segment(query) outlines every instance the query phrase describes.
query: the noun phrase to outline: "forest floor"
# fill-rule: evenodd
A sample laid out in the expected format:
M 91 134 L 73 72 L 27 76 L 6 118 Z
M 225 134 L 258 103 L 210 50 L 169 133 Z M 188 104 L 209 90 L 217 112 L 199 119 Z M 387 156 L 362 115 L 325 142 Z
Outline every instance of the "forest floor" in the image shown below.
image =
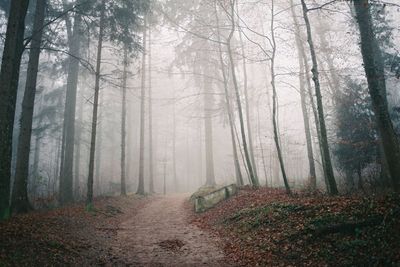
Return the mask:
M 366 197 L 360 196 L 346 196 L 332 197 L 302 193 L 298 193 L 291 197 L 287 196 L 283 190 L 262 188 L 258 189 L 243 188 L 238 194 L 201 214 L 194 213 L 187 195 L 156 196 L 140 197 L 136 196 L 99 198 L 95 201 L 93 210 L 87 212 L 83 203 L 46 211 L 38 211 L 16 216 L 7 221 L 0 223 L 0 266 L 220 266 L 400 266 L 400 196 L 392 194 Z
M 191 222 L 202 228 L 217 234 L 224 243 L 224 250 L 227 257 L 233 260 L 237 266 L 400 266 L 400 196 L 393 194 L 363 196 L 359 195 L 330 197 L 322 194 L 297 193 L 290 197 L 283 190 L 262 188 L 258 189 L 244 188 L 237 195 L 202 214 L 193 214 Z
M 36 211 L 28 214 L 16 216 L 5 222 L 0 223 L 0 266 L 139 266 L 230 266 L 224 257 L 222 246 L 215 237 L 189 222 L 191 211 L 187 201 L 189 195 L 174 195 L 165 197 L 158 196 L 144 197 L 131 196 L 127 197 L 111 197 L 96 199 L 93 211 L 86 211 L 83 203 L 47 211 Z

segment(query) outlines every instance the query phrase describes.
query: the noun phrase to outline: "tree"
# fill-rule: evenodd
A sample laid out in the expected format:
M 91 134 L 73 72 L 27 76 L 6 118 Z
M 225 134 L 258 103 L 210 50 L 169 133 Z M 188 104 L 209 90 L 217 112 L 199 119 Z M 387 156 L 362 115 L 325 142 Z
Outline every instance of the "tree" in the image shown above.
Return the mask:
M 154 157 L 153 153 L 154 148 L 153 143 L 153 118 L 152 91 L 152 75 L 151 54 L 152 49 L 151 48 L 151 30 L 149 26 L 148 39 L 148 89 L 149 87 L 148 94 L 149 94 L 148 101 L 149 124 L 149 191 L 150 193 L 154 193 Z
M 95 7 L 94 12 L 99 16 L 99 24 L 97 52 L 95 75 L 93 110 L 91 129 L 90 154 L 89 157 L 89 171 L 87 183 L 87 195 L 86 202 L 88 206 L 92 205 L 93 197 L 94 158 L 95 160 L 96 143 L 97 121 L 100 87 L 102 54 L 103 42 L 108 41 L 115 45 L 127 48 L 130 53 L 138 51 L 139 47 L 136 34 L 135 34 L 140 26 L 140 16 L 146 13 L 148 9 L 148 1 L 121 0 L 115 1 L 112 3 L 107 3 L 103 0 Z
M 75 137 L 75 120 L 76 104 L 77 90 L 79 71 L 79 60 L 81 52 L 82 17 L 79 11 L 76 11 L 73 18 L 73 26 L 69 16 L 64 16 L 67 29 L 68 45 L 68 55 L 67 88 L 66 92 L 64 116 L 62 150 L 62 157 L 60 174 L 59 193 L 59 200 L 62 205 L 73 201 L 73 166 Z M 67 10 L 69 7 L 67 1 L 63 0 L 64 9 Z
M 311 190 L 316 190 L 316 173 L 314 159 L 310 128 L 309 119 L 306 100 L 305 77 L 304 73 L 305 71 L 304 62 L 302 54 L 304 53 L 304 49 L 301 38 L 301 33 L 294 6 L 293 0 L 290 1 L 292 17 L 294 22 L 295 30 L 295 38 L 298 56 L 300 73 L 299 74 L 299 84 L 301 104 L 306 141 L 307 153 L 309 165 L 309 185 Z
M 206 166 L 206 186 L 215 186 L 216 182 L 215 181 L 214 165 L 213 142 L 213 138 L 212 115 L 213 103 L 212 88 L 212 84 L 209 77 L 206 77 L 211 74 L 209 71 L 211 68 L 209 61 L 205 61 L 204 70 L 203 84 L 204 88 L 203 94 L 204 98 L 204 117 L 205 139 Z
M 239 32 L 239 38 L 242 56 L 243 84 L 245 104 L 246 128 L 247 126 L 248 142 L 249 152 L 254 173 L 255 179 L 259 182 L 257 171 L 257 167 L 254 154 L 254 146 L 253 141 L 252 126 L 250 112 L 250 105 L 248 93 L 248 82 L 247 65 L 246 61 L 245 48 L 242 33 L 240 22 L 239 7 L 239 0 L 236 1 L 237 26 L 239 29 L 238 34 Z
M 219 72 L 216 62 L 215 53 L 208 53 L 214 50 L 215 39 L 206 37 L 214 34 L 212 27 L 204 27 L 204 25 L 213 25 L 215 17 L 213 13 L 214 9 L 214 1 L 202 0 L 194 1 L 179 1 L 179 5 L 175 2 L 168 1 L 165 7 L 169 12 L 164 12 L 164 16 L 175 26 L 182 28 L 181 24 L 185 23 L 193 17 L 192 9 L 197 14 L 201 14 L 201 20 L 197 20 L 183 27 L 185 34 L 182 41 L 177 48 L 177 54 L 179 54 L 174 63 L 178 66 L 187 66 L 189 62 L 193 63 L 190 66 L 197 75 L 193 78 L 196 85 L 201 91 L 203 98 L 204 107 L 203 108 L 205 149 L 206 185 L 215 185 L 213 141 L 213 122 L 212 117 L 215 106 L 214 99 L 214 90 L 215 83 L 214 74 Z
M 126 154 L 125 149 L 126 151 L 126 102 L 127 80 L 127 75 L 128 69 L 127 71 L 128 63 L 128 51 L 127 47 L 124 47 L 123 71 L 122 84 L 122 100 L 121 123 L 121 195 L 125 196 L 126 194 L 126 166 L 125 162 Z
M 226 110 L 227 110 L 230 129 L 231 138 L 234 162 L 236 179 L 236 183 L 240 186 L 244 184 L 239 161 L 236 142 L 234 120 L 230 96 L 228 88 L 228 78 L 226 73 L 225 68 L 227 68 L 226 64 L 224 63 L 222 47 L 221 38 L 221 34 L 219 18 L 218 14 L 217 3 L 215 5 L 215 12 L 217 28 L 218 48 L 220 67 L 223 79 L 225 99 L 226 103 Z
M 100 15 L 99 30 L 97 50 L 96 67 L 95 77 L 94 98 L 92 119 L 91 132 L 90 150 L 89 167 L 89 173 L 87 183 L 87 196 L 86 201 L 87 205 L 91 205 L 93 200 L 93 186 L 94 166 L 94 162 L 96 143 L 97 121 L 98 108 L 100 85 L 100 73 L 102 53 L 105 23 L 105 11 L 106 7 L 105 4 L 105 0 L 102 0 L 100 6 Z
M 276 53 L 277 47 L 275 35 L 275 28 L 274 23 L 275 19 L 274 8 L 274 1 L 272 1 L 271 12 L 271 22 L 270 26 L 271 30 L 271 43 L 272 53 L 270 59 L 271 60 L 270 67 L 271 79 L 273 107 L 272 110 L 272 119 L 274 136 L 274 140 L 280 165 L 282 175 L 287 195 L 292 193 L 291 192 L 286 174 L 282 152 L 279 138 L 278 129 L 277 110 L 278 106 L 277 99 L 276 82 L 275 67 Z
M 236 98 L 236 102 L 238 110 L 240 126 L 243 148 L 250 179 L 253 185 L 257 187 L 260 185 L 256 176 L 255 177 L 254 169 L 252 165 L 247 143 L 244 123 L 242 107 L 240 99 L 239 87 L 237 79 L 232 50 L 231 45 L 232 38 L 235 31 L 235 9 L 234 11 L 235 4 L 235 0 L 231 0 L 229 3 L 229 7 L 230 11 L 226 10 L 227 16 L 231 17 L 231 26 L 229 35 L 227 39 L 226 44 L 228 52 L 228 56 L 231 70 L 232 79 L 234 87 Z
M 377 127 L 382 144 L 386 160 L 390 174 L 394 191 L 400 191 L 400 151 L 399 144 L 389 113 L 386 92 L 386 85 L 383 60 L 381 52 L 375 36 L 371 19 L 369 0 L 361 0 L 359 1 L 354 1 L 354 5 L 356 13 L 356 20 L 359 26 L 361 42 L 361 52 L 364 64 L 364 69 L 368 83 L 369 93 L 371 97 L 372 105 L 375 114 Z
M 137 194 L 141 195 L 145 195 L 144 180 L 144 145 L 145 139 L 144 141 L 145 121 L 145 100 L 146 94 L 145 90 L 146 82 L 146 42 L 147 20 L 148 19 L 144 18 L 143 40 L 143 44 L 142 63 L 141 73 L 142 75 L 141 80 L 140 111 L 140 139 L 139 162 L 139 177 L 138 175 L 139 182 L 137 192 Z
M 46 4 L 46 0 L 37 0 L 36 5 L 35 14 L 29 58 L 26 82 L 22 106 L 22 111 L 20 119 L 20 129 L 18 141 L 16 168 L 11 204 L 11 208 L 13 213 L 27 212 L 31 208 L 29 203 L 27 190 L 29 171 L 29 161 L 33 118 L 35 97 L 36 93 L 36 87 L 41 46 L 44 21 Z
M 19 77 L 19 72 L 24 45 L 25 18 L 30 0 L 12 0 L 9 10 L 9 15 L 0 73 L 0 219 L 8 217 L 9 213 L 10 180 L 11 176 L 12 138 L 17 93 Z
M 375 162 L 377 157 L 378 143 L 375 123 L 374 122 L 374 115 L 372 111 L 371 102 L 366 86 L 350 79 L 346 82 L 346 88 L 342 91 L 336 92 L 337 96 L 336 103 L 336 112 L 337 116 L 336 131 L 337 140 L 333 152 L 337 158 L 338 166 L 345 173 L 348 186 L 351 190 L 354 185 L 353 174 L 357 173 L 359 177 L 359 189 L 363 187 L 361 171 L 369 164 Z
M 329 149 L 329 147 L 325 122 L 324 111 L 322 99 L 322 95 L 320 86 L 318 66 L 312 35 L 310 23 L 308 16 L 308 10 L 306 5 L 305 0 L 301 0 L 302 7 L 303 11 L 303 15 L 306 26 L 307 32 L 307 41 L 309 45 L 311 57 L 313 65 L 312 70 L 314 84 L 317 102 L 317 108 L 319 123 L 319 128 L 321 137 L 320 144 L 322 151 L 323 163 L 324 171 L 326 176 L 327 184 L 326 183 L 328 193 L 332 195 L 337 195 L 338 192 L 333 170 Z

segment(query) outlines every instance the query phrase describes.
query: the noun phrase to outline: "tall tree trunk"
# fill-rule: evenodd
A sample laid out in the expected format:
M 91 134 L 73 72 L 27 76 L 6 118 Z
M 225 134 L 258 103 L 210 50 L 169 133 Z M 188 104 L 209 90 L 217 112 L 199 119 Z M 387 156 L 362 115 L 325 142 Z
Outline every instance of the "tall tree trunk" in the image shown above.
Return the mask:
M 35 146 L 33 158 L 32 175 L 33 179 L 32 180 L 32 185 L 33 183 L 32 189 L 34 196 L 36 193 L 37 185 L 37 181 L 39 174 L 39 170 L 40 150 L 40 137 L 41 136 L 37 135 L 35 137 L 35 143 L 34 148 Z
M 230 97 L 228 89 L 228 79 L 225 70 L 226 66 L 223 59 L 223 54 L 222 50 L 221 37 L 219 19 L 218 15 L 217 8 L 215 8 L 216 19 L 217 23 L 217 37 L 219 42 L 218 45 L 220 67 L 223 79 L 224 85 L 224 89 L 226 105 L 227 110 L 231 136 L 233 155 L 235 170 L 236 182 L 239 186 L 243 185 L 243 179 L 242 174 L 240 169 L 240 165 L 238 156 L 234 128 L 234 122 L 232 109 L 230 101 Z
M 274 1 L 272 1 L 272 5 L 271 32 L 272 50 L 270 70 L 271 74 L 271 82 L 273 94 L 272 98 L 273 98 L 272 120 L 273 124 L 274 140 L 276 148 L 281 171 L 286 191 L 287 194 L 291 194 L 290 186 L 289 185 L 284 164 L 279 137 L 278 131 L 277 108 L 278 108 L 277 97 L 275 78 L 275 67 L 276 45 L 275 37 L 274 20 Z
M 91 205 L 93 202 L 93 186 L 94 168 L 94 164 L 96 144 L 97 121 L 99 98 L 101 69 L 102 52 L 105 22 L 105 0 L 102 0 L 101 5 L 101 9 L 99 29 L 98 44 L 97 51 L 96 68 L 95 77 L 94 98 L 92 119 L 91 138 L 90 148 L 89 163 L 89 171 L 87 185 L 87 197 L 86 201 L 87 205 Z
M 18 89 L 19 73 L 22 54 L 24 49 L 23 44 L 25 25 L 25 18 L 29 2 L 28 0 L 12 0 L 10 6 L 7 26 L 6 37 L 4 45 L 0 74 L 0 220 L 9 217 L 9 211 L 10 183 L 11 175 L 12 141 L 12 137 L 15 113 L 17 91 Z
M 304 63 L 305 71 L 305 81 L 306 79 L 308 97 L 310 102 L 311 108 L 313 115 L 316 130 L 318 143 L 317 141 L 317 143 L 319 148 L 321 158 L 323 174 L 324 176 L 324 181 L 326 185 L 328 184 L 327 175 L 324 167 L 325 163 L 323 151 L 321 144 L 322 144 L 321 139 L 321 134 L 317 108 L 314 99 L 312 87 L 311 82 L 311 78 L 310 74 L 311 72 L 308 60 L 303 43 L 302 41 L 301 45 L 301 49 L 300 52 L 301 52 Z
M 235 88 L 236 100 L 238 108 L 240 127 L 244 153 L 245 155 L 246 163 L 252 185 L 258 187 L 259 185 L 258 181 L 255 176 L 253 167 L 251 161 L 250 155 L 248 149 L 244 124 L 242 108 L 240 97 L 239 88 L 236 73 L 231 45 L 232 38 L 235 30 L 234 1 L 231 1 L 231 10 L 230 14 L 231 20 L 231 30 L 229 36 L 227 40 L 227 46 L 229 59 L 234 87 Z
M 29 173 L 29 164 L 32 127 L 36 89 L 39 60 L 41 50 L 40 49 L 42 38 L 46 0 L 38 0 L 36 3 L 34 23 L 32 34 L 31 47 L 28 64 L 27 77 L 22 105 L 22 110 L 20 120 L 20 129 L 18 141 L 16 169 L 11 204 L 12 213 L 21 213 L 26 212 L 32 208 L 29 202 L 27 190 Z
M 97 195 L 101 194 L 102 174 L 101 170 L 102 164 L 102 154 L 103 132 L 103 124 L 101 123 L 104 117 L 103 116 L 103 112 L 102 107 L 104 104 L 104 94 L 99 94 L 98 111 L 97 122 L 98 120 L 97 126 L 96 143 L 95 162 L 94 183 L 94 189 L 95 194 L 93 195 Z
M 153 161 L 154 163 L 153 156 L 153 125 L 152 98 L 151 76 L 151 31 L 149 27 L 148 46 L 148 78 L 148 83 L 149 91 L 148 102 L 149 124 L 149 191 L 150 193 L 154 193 L 154 170 Z
M 37 177 L 39 174 L 39 170 L 40 152 L 40 148 L 41 144 L 40 143 L 40 139 L 41 139 L 39 134 L 35 135 L 35 143 L 34 147 L 35 147 L 33 155 L 34 161 L 33 159 L 32 173 L 34 177 Z
M 79 199 L 80 197 L 80 171 L 81 153 L 81 149 L 83 122 L 83 109 L 84 87 L 83 85 L 81 89 L 80 87 L 79 103 L 78 110 L 78 123 L 76 131 L 76 144 L 75 151 L 74 174 L 74 195 L 75 199 Z
M 173 130 L 172 149 L 173 173 L 173 178 L 174 190 L 175 192 L 178 188 L 177 174 L 176 165 L 176 105 L 175 101 L 176 101 L 175 97 L 175 93 L 174 92 L 173 102 L 174 100 L 173 107 Z
M 299 67 L 300 71 L 299 78 L 300 94 L 301 102 L 301 106 L 303 117 L 304 126 L 306 141 L 307 153 L 309 165 L 309 186 L 311 190 L 316 190 L 316 173 L 314 159 L 309 121 L 309 118 L 306 101 L 305 79 L 304 74 L 305 70 L 304 65 L 304 61 L 302 55 L 303 51 L 301 37 L 301 32 L 297 18 L 294 5 L 293 0 L 291 0 L 291 11 L 296 30 L 295 37 L 298 55 Z
M 204 109 L 205 141 L 206 163 L 206 186 L 213 186 L 216 184 L 215 179 L 214 163 L 213 150 L 213 140 L 212 117 L 212 108 L 213 104 L 212 89 L 212 84 L 208 77 L 204 77 Z
M 140 152 L 139 159 L 139 183 L 138 185 L 137 194 L 141 195 L 145 195 L 144 180 L 144 145 L 145 139 L 144 141 L 145 121 L 145 99 L 146 95 L 145 91 L 146 81 L 146 43 L 147 19 L 145 18 L 143 33 L 143 48 L 144 50 L 142 56 L 142 67 L 141 69 L 142 73 L 141 90 L 141 94 L 140 127 L 140 149 L 139 154 Z
M 254 154 L 254 146 L 253 142 L 251 122 L 250 109 L 250 103 L 248 93 L 248 79 L 246 59 L 243 39 L 242 32 L 240 28 L 240 20 L 239 9 L 238 4 L 239 0 L 237 0 L 236 3 L 237 23 L 239 30 L 238 29 L 239 34 L 239 38 L 242 56 L 243 76 L 244 81 L 243 81 L 245 101 L 245 106 L 246 122 L 248 137 L 248 145 L 250 157 L 253 168 L 254 173 L 254 177 L 257 181 L 259 185 L 259 180 L 257 171 L 257 167 Z
M 324 162 L 324 168 L 326 176 L 328 193 L 332 195 L 337 195 L 338 191 L 335 179 L 330 155 L 326 129 L 322 97 L 319 78 L 318 65 L 314 46 L 312 37 L 311 28 L 308 16 L 308 10 L 304 0 L 301 0 L 304 20 L 306 25 L 307 33 L 307 39 L 310 49 L 311 58 L 313 63 L 313 67 L 312 70 L 317 102 L 317 106 L 321 138 L 321 145 Z
M 262 144 L 261 133 L 260 124 L 261 126 L 260 113 L 260 106 L 258 103 L 257 108 L 257 116 L 258 124 L 257 122 L 258 128 L 257 126 L 258 132 L 258 139 L 261 152 L 262 161 L 264 174 L 265 178 L 265 185 L 266 187 L 270 186 L 268 182 L 268 179 L 267 168 L 264 153 L 263 145 Z
M 327 78 L 329 86 L 331 90 L 331 94 L 335 94 L 336 90 L 340 89 L 340 83 L 338 74 L 334 65 L 333 58 L 333 54 L 329 51 L 328 50 L 329 44 L 326 38 L 326 34 L 322 31 L 321 27 L 323 26 L 322 21 L 320 17 L 318 17 L 319 19 L 319 27 L 315 28 L 320 41 L 321 46 L 320 49 L 322 54 L 325 59 L 324 61 L 327 63 L 329 75 L 328 72 L 325 77 Z M 336 98 L 332 96 L 333 105 L 336 105 Z
M 80 13 L 75 13 L 74 20 L 73 32 L 68 31 L 69 47 L 69 54 L 71 55 L 68 60 L 69 60 L 67 81 L 67 86 L 64 116 L 64 125 L 63 125 L 65 133 L 63 158 L 60 182 L 60 203 L 65 204 L 73 201 L 73 163 L 74 155 L 75 133 L 75 120 L 76 104 L 77 88 L 79 72 L 79 62 L 81 43 L 81 29 L 82 19 Z
M 128 58 L 128 54 L 127 47 L 125 47 L 124 50 L 124 66 L 122 82 L 122 110 L 121 115 L 122 113 L 121 120 L 121 195 L 125 196 L 126 194 L 126 166 L 125 162 L 126 154 L 126 102 L 127 80 L 127 76 Z
M 360 30 L 361 44 L 361 51 L 363 59 L 365 72 L 368 81 L 369 93 L 371 97 L 373 109 L 376 117 L 377 127 L 382 143 L 384 152 L 391 178 L 394 190 L 398 192 L 400 191 L 400 155 L 399 142 L 395 133 L 388 109 L 386 90 L 386 86 L 383 60 L 381 52 L 374 33 L 369 10 L 369 0 L 361 0 L 359 1 L 354 1 L 357 22 Z

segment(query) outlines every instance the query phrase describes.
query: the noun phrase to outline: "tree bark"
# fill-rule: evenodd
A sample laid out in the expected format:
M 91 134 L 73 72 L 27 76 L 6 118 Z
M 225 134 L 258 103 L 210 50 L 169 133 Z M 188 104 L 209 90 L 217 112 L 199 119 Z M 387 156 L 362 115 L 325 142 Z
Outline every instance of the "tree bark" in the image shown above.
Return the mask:
M 141 93 L 141 100 L 140 123 L 140 135 L 139 168 L 139 182 L 137 192 L 137 194 L 141 195 L 145 195 L 144 180 L 144 145 L 145 117 L 145 99 L 146 95 L 145 91 L 146 81 L 146 43 L 147 19 L 145 18 L 143 33 L 143 48 L 144 50 L 142 56 L 142 65 L 141 72 L 142 70 Z
M 126 196 L 126 165 L 125 161 L 126 157 L 126 102 L 127 80 L 127 76 L 128 58 L 127 49 L 125 46 L 124 53 L 124 63 L 123 61 L 124 67 L 122 81 L 122 101 L 121 124 L 121 195 Z
M 312 70 L 317 102 L 317 107 L 319 122 L 321 138 L 321 145 L 324 162 L 324 168 L 326 176 L 327 182 L 327 189 L 329 194 L 333 195 L 337 195 L 338 191 L 335 179 L 330 155 L 326 129 L 322 97 L 320 86 L 318 67 L 315 50 L 312 38 L 310 22 L 308 16 L 308 10 L 304 0 L 301 0 L 303 12 L 303 15 L 307 30 L 307 39 L 310 49 L 311 58 L 313 63 L 313 67 Z
M 16 99 L 18 87 L 19 75 L 22 54 L 24 49 L 23 43 L 24 41 L 25 21 L 29 0 L 12 0 L 10 6 L 7 26 L 6 37 L 4 45 L 0 74 L 0 220 L 9 217 L 9 211 L 10 183 L 11 176 L 12 138 L 16 104 Z
M 309 117 L 307 109 L 306 99 L 305 82 L 304 71 L 305 73 L 304 65 L 304 61 L 302 55 L 303 51 L 301 37 L 301 32 L 294 7 L 293 0 L 291 0 L 291 10 L 296 32 L 295 37 L 298 55 L 299 65 L 300 70 L 299 77 L 300 94 L 301 102 L 301 106 L 303 117 L 306 141 L 307 153 L 309 164 L 309 185 L 311 190 L 316 190 L 316 173 L 314 159 L 309 121 Z
M 22 108 L 20 120 L 20 130 L 18 140 L 16 168 L 11 204 L 11 209 L 13 213 L 23 213 L 28 211 L 32 208 L 29 202 L 27 190 L 29 173 L 29 163 L 31 143 L 32 126 L 34 110 L 34 106 L 36 90 L 39 60 L 41 51 L 40 47 L 42 39 L 46 0 L 38 0 L 36 3 L 35 14 L 29 58 L 26 83 L 22 105 Z
M 178 188 L 177 174 L 176 165 L 176 105 L 175 100 L 176 102 L 175 93 L 174 91 L 173 99 L 174 103 L 173 104 L 173 133 L 172 148 L 172 152 L 173 176 L 174 192 L 175 190 L 175 193 Z
M 242 107 L 240 99 L 239 88 L 237 80 L 236 73 L 232 51 L 231 47 L 231 43 L 232 39 L 235 29 L 234 2 L 236 1 L 231 1 L 231 10 L 230 14 L 231 20 L 231 30 L 229 36 L 227 40 L 227 46 L 229 59 L 232 75 L 233 82 L 236 96 L 236 100 L 238 108 L 240 127 L 244 153 L 245 155 L 246 163 L 252 185 L 258 187 L 259 185 L 258 181 L 255 176 L 248 149 L 244 124 L 243 117 Z
M 148 82 L 149 92 L 148 101 L 149 123 L 149 191 L 150 193 L 154 193 L 154 170 L 153 161 L 154 163 L 153 154 L 153 125 L 152 98 L 151 76 L 151 31 L 149 27 L 148 46 L 148 78 Z
M 274 140 L 276 148 L 281 171 L 285 187 L 286 193 L 291 195 L 291 192 L 286 173 L 283 157 L 281 149 L 278 131 L 277 110 L 278 106 L 277 100 L 277 96 L 275 78 L 275 67 L 276 45 L 275 37 L 274 20 L 274 3 L 272 0 L 272 7 L 271 30 L 272 50 L 270 70 L 271 74 L 271 83 L 273 94 L 272 98 L 273 98 L 272 120 L 273 124 Z
M 206 186 L 213 186 L 216 184 L 215 179 L 214 165 L 213 150 L 213 140 L 212 117 L 212 107 L 213 103 L 212 94 L 212 85 L 208 77 L 204 77 L 204 109 L 205 141 L 206 165 Z
M 80 176 L 81 170 L 80 172 L 81 153 L 81 149 L 83 122 L 83 106 L 84 100 L 83 102 L 84 94 L 84 87 L 83 85 L 80 89 L 79 103 L 78 110 L 78 123 L 76 131 L 76 141 L 75 152 L 74 173 L 74 198 L 78 200 L 81 196 L 80 195 Z M 86 76 L 85 79 L 86 81 Z
M 242 61 L 243 71 L 243 81 L 245 101 L 246 124 L 247 128 L 248 140 L 248 144 L 249 152 L 254 173 L 254 177 L 257 181 L 258 185 L 259 184 L 259 180 L 257 171 L 257 167 L 254 154 L 254 147 L 251 123 L 250 110 L 250 105 L 248 93 L 248 80 L 246 60 L 242 32 L 240 28 L 240 20 L 238 4 L 239 0 L 237 0 L 236 5 L 236 11 L 238 19 L 237 24 L 239 28 L 238 33 L 239 31 L 239 38 L 241 49 L 242 57 L 243 57 Z
M 64 134 L 65 134 L 62 166 L 60 180 L 60 203 L 65 204 L 73 201 L 73 163 L 74 155 L 75 133 L 75 120 L 76 104 L 77 88 L 79 72 L 79 62 L 81 42 L 81 29 L 82 19 L 80 13 L 75 13 L 74 20 L 73 32 L 69 34 L 68 36 L 69 42 L 69 54 L 74 56 L 69 57 L 66 98 L 65 102 L 64 121 Z
M 96 143 L 95 164 L 94 181 L 95 195 L 100 194 L 101 190 L 102 178 L 102 174 L 101 170 L 102 164 L 102 154 L 103 132 L 103 125 L 101 122 L 103 118 L 102 107 L 104 103 L 104 95 L 100 93 L 99 97 L 98 110 L 98 123 L 96 139 Z
M 265 186 L 267 187 L 272 185 L 269 185 L 268 180 L 267 168 L 265 159 L 263 146 L 262 143 L 260 122 L 261 124 L 260 115 L 260 105 L 257 105 L 257 110 L 258 130 L 258 139 L 260 147 L 262 160 L 263 168 L 265 179 Z
M 226 65 L 224 63 L 222 50 L 221 37 L 219 19 L 218 15 L 217 8 L 215 8 L 216 19 L 217 23 L 217 37 L 219 42 L 218 47 L 220 66 L 224 84 L 224 89 L 226 105 L 227 110 L 231 136 L 233 155 L 235 170 L 236 182 L 238 186 L 243 185 L 243 179 L 242 174 L 240 169 L 240 165 L 237 151 L 237 147 L 236 142 L 234 130 L 234 122 L 232 109 L 230 101 L 230 97 L 228 89 L 228 79 L 225 70 Z
M 365 72 L 368 83 L 369 93 L 371 97 L 372 105 L 376 118 L 377 126 L 391 178 L 394 191 L 400 192 L 400 155 L 399 142 L 395 133 L 388 109 L 386 91 L 386 86 L 383 61 L 381 52 L 377 41 L 373 31 L 373 27 L 369 10 L 369 0 L 361 0 L 359 1 L 354 1 L 357 22 L 360 30 L 361 44 L 361 51 L 363 59 Z
M 101 68 L 102 52 L 103 42 L 105 23 L 105 0 L 102 0 L 101 5 L 100 23 L 99 28 L 99 32 L 97 52 L 96 66 L 94 94 L 93 112 L 92 117 L 91 140 L 90 146 L 89 165 L 89 171 L 87 185 L 87 195 L 86 204 L 90 206 L 93 202 L 93 187 L 94 167 L 94 163 L 96 144 L 97 121 L 99 98 L 100 84 Z

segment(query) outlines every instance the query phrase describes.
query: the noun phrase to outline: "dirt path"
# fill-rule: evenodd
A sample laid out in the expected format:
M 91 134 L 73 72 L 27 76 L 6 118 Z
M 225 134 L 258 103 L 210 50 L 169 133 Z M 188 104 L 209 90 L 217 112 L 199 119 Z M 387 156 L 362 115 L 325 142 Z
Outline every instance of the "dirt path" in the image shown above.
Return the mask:
M 155 198 L 152 202 L 148 204 L 136 214 L 127 218 L 120 224 L 113 247 L 116 253 L 123 255 L 124 261 L 119 264 L 137 266 L 223 266 L 224 254 L 213 238 L 203 231 L 195 226 L 188 223 L 185 206 L 185 201 L 188 195 L 174 195 L 165 197 Z

